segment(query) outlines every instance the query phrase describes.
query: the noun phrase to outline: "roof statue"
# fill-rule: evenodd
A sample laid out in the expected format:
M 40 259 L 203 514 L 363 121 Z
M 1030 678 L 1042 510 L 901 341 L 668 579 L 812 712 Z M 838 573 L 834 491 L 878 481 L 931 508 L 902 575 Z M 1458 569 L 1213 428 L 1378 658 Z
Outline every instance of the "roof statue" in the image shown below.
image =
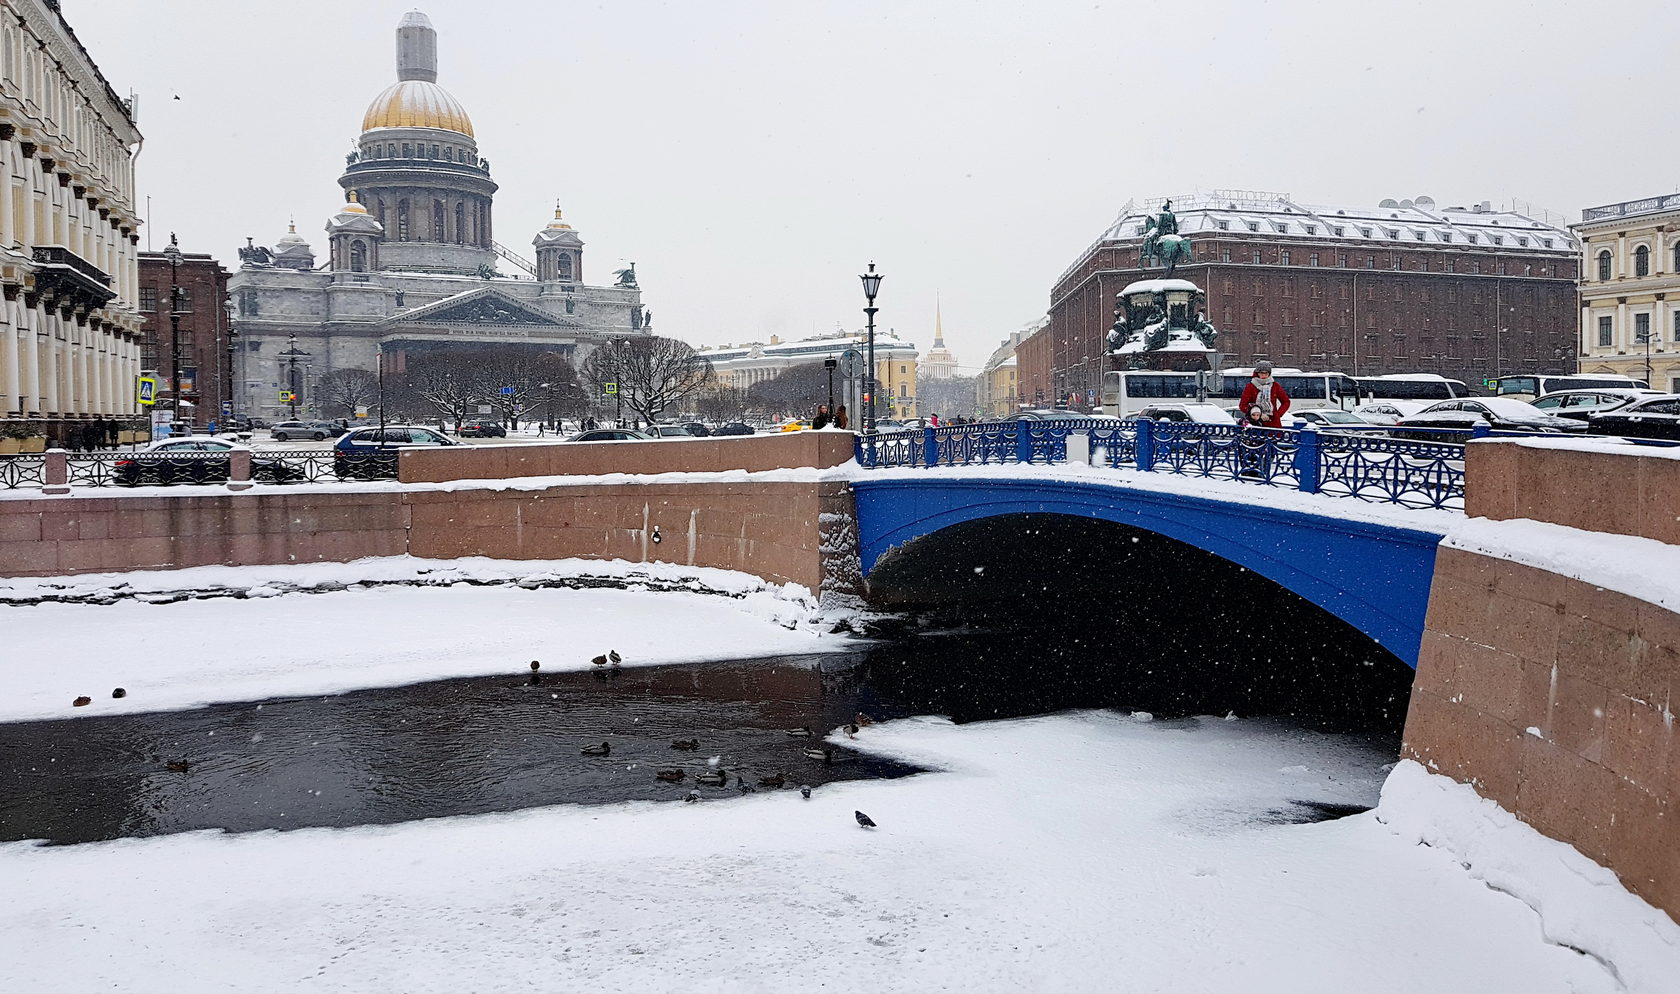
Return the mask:
M 638 289 L 635 271 L 635 265 L 632 261 L 627 268 L 616 270 L 614 274 L 617 278 L 616 287 L 627 289 Z
M 1171 210 L 1171 201 L 1167 200 L 1163 205 L 1159 214 L 1149 218 L 1145 228 L 1142 255 L 1143 260 L 1153 260 L 1166 266 L 1167 276 L 1171 277 L 1179 261 L 1189 261 L 1192 257 L 1192 244 L 1188 237 L 1179 234 L 1176 217 Z
M 247 236 L 247 246 L 238 248 L 238 255 L 242 265 L 263 266 L 270 266 L 273 261 L 273 254 L 269 248 L 262 246 L 254 246 L 254 238 Z

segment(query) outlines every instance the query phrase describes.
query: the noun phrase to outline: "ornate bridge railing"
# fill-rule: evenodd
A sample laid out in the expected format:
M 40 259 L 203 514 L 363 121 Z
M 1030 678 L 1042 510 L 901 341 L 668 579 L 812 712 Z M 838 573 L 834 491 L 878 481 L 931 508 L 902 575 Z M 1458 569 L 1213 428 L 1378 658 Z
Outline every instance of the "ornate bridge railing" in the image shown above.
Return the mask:
M 0 490 L 44 488 L 48 485 L 48 462 L 53 457 L 64 461 L 65 484 L 77 488 L 194 485 L 219 484 L 229 481 L 233 468 L 227 453 L 151 453 L 124 451 L 83 452 L 0 455 Z M 261 450 L 252 454 L 250 477 L 255 483 L 284 484 L 362 480 L 396 476 L 362 457 L 337 457 L 331 448 Z
M 1079 439 L 1078 459 L 1097 465 L 1238 481 L 1417 507 L 1462 508 L 1464 493 L 1463 441 L 1488 432 L 1430 430 L 1431 441 L 1413 441 L 1385 434 L 1262 428 L 1146 420 L 1073 419 L 1007 421 L 860 435 L 854 447 L 859 464 L 867 468 L 1063 463 L 1069 460 L 1069 438 Z M 1459 441 L 1433 441 L 1456 435 Z

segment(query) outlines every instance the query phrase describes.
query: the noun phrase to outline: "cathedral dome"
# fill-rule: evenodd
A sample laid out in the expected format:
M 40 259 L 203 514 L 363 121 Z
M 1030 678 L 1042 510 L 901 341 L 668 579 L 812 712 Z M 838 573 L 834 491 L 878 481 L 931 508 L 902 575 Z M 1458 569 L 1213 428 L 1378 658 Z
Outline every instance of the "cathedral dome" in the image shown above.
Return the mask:
M 474 133 L 467 113 L 453 96 L 435 82 L 418 79 L 403 79 L 390 86 L 373 100 L 364 116 L 362 128 L 364 132 L 379 128 L 434 128 L 458 133 L 471 137 Z

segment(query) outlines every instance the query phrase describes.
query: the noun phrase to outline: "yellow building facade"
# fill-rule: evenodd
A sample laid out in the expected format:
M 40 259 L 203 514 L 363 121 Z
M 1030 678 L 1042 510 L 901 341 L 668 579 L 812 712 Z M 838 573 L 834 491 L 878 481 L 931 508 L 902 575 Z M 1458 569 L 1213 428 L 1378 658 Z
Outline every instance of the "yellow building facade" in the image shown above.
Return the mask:
M 1617 373 L 1648 381 L 1654 389 L 1680 393 L 1680 193 L 1586 209 L 1581 222 L 1572 226 L 1582 239 L 1584 256 L 1580 286 L 1581 328 L 1580 373 Z

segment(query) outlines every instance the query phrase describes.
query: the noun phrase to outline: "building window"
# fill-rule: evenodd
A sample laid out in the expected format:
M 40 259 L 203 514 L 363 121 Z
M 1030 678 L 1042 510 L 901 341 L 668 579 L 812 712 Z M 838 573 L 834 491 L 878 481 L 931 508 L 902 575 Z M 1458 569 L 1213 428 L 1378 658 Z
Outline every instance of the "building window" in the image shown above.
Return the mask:
M 1291 265 L 1291 253 L 1287 250 L 1282 250 L 1280 253 L 1280 265 Z
M 1216 225 L 1219 230 L 1228 231 L 1230 227 L 1229 222 L 1221 220 L 1216 222 Z
M 1673 341 L 1680 342 L 1680 309 L 1673 312 Z
M 398 221 L 398 241 L 409 241 L 409 201 L 405 199 L 400 199 L 397 207 Z
M 1221 261 L 1225 263 L 1230 263 L 1232 260 L 1232 253 L 1230 248 L 1227 247 L 1222 249 L 1221 254 Z
M 1639 313 L 1634 315 L 1634 344 L 1647 344 L 1650 339 L 1650 313 Z
M 1680 274 L 1680 242 L 1677 242 L 1674 248 L 1674 261 L 1673 271 Z
M 1367 255 L 1365 258 L 1365 268 L 1370 269 L 1375 269 L 1375 259 L 1374 255 Z
M 413 157 L 413 147 L 412 143 L 403 143 L 402 148 L 404 157 Z
M 1246 223 L 1248 228 L 1251 232 L 1259 232 L 1259 226 L 1258 222 L 1251 221 Z
M 432 218 L 433 224 L 432 241 L 443 242 L 447 240 L 445 230 L 446 208 L 443 200 L 434 200 Z
M 465 236 L 465 212 L 463 203 L 457 202 L 454 208 L 454 243 L 463 245 Z
M 1650 271 L 1650 250 L 1648 246 L 1640 245 L 1635 250 L 1634 259 L 1635 277 L 1649 276 Z
M 139 288 L 139 310 L 143 312 L 155 312 L 157 308 L 158 291 L 156 287 L 144 286 Z
M 1316 234 L 1316 225 L 1302 225 L 1306 234 L 1311 235 Z
M 1503 246 L 1503 236 L 1499 235 L 1490 236 L 1491 243 L 1498 246 Z
M 1288 233 L 1289 229 L 1287 222 L 1273 222 L 1274 229 L 1279 233 Z
M 365 245 L 360 239 L 352 243 L 350 254 L 350 267 L 352 272 L 361 273 L 367 270 L 366 258 L 367 254 Z
M 1225 295 L 1233 295 L 1235 290 L 1235 281 L 1229 278 L 1225 278 L 1222 284 L 1222 293 Z
M 1599 253 L 1597 259 L 1597 279 L 1601 281 L 1608 281 L 1611 277 L 1611 254 L 1607 249 Z
M 1262 253 L 1260 249 L 1254 249 L 1252 252 L 1252 264 L 1261 264 L 1262 260 Z
M 1320 256 L 1318 252 L 1314 252 L 1309 254 L 1309 265 L 1315 267 L 1320 266 Z
M 1292 312 L 1288 310 L 1283 310 L 1280 314 L 1280 325 L 1287 327 L 1292 325 Z
M 570 282 L 573 278 L 573 269 L 572 256 L 568 253 L 562 253 L 558 259 L 558 276 L 561 281 Z
M 175 310 L 180 313 L 187 313 L 193 311 L 192 299 L 190 291 L 186 288 L 176 287 L 176 295 Z
M 1332 228 L 1333 234 L 1337 237 L 1342 237 L 1344 234 L 1345 228 L 1341 226 L 1336 226 Z
M 1598 320 L 1598 347 L 1610 347 L 1613 343 L 1613 318 L 1609 316 L 1600 316 Z

